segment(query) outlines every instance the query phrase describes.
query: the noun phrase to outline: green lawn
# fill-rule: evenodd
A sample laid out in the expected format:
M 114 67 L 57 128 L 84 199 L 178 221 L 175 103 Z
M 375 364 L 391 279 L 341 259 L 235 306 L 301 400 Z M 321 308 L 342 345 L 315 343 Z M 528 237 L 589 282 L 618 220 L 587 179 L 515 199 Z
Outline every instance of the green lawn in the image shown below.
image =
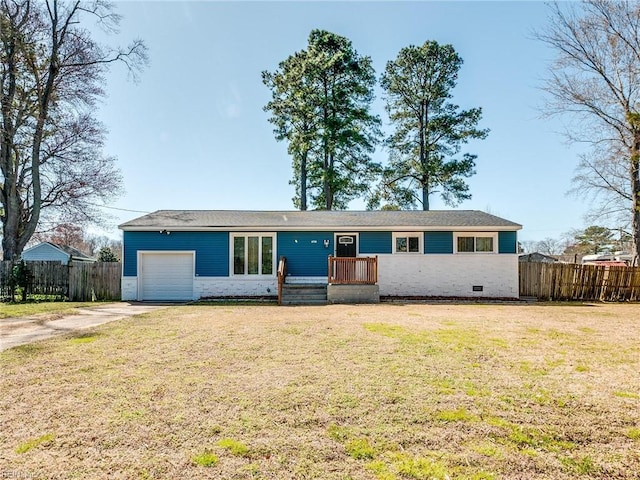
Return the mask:
M 19 478 L 367 479 L 637 479 L 640 468 L 640 310 L 639 305 L 382 305 L 372 306 L 283 307 L 271 306 L 194 306 L 174 307 L 102 326 L 89 332 L 12 349 L 0 354 L 0 456 L 2 473 Z
M 77 308 L 80 308 L 100 305 L 99 303 L 93 302 L 62 302 L 53 301 L 49 302 L 17 303 L 0 303 L 0 318 L 23 317 L 37 315 L 64 315 L 73 314 Z

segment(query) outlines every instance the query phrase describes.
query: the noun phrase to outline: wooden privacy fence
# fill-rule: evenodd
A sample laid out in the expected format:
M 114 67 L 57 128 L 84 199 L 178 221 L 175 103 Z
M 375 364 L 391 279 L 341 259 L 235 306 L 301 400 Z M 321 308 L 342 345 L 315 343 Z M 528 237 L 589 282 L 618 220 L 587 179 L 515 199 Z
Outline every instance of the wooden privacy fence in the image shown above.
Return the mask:
M 121 263 L 107 262 L 86 263 L 74 262 L 70 265 L 65 265 L 59 262 L 51 261 L 27 261 L 26 263 L 29 273 L 29 282 L 27 290 L 27 297 L 41 296 L 51 297 L 73 301 L 109 300 L 121 300 Z M 0 298 L 8 298 L 12 294 L 9 280 L 11 276 L 11 272 L 16 262 L 2 261 L 0 265 Z
M 608 301 L 640 301 L 640 267 L 610 266 L 571 264 L 554 264 L 535 262 L 520 262 L 519 267 L 519 288 L 520 296 L 532 296 L 542 300 L 585 300 Z
M 374 285 L 378 282 L 377 267 L 377 257 L 338 257 L 328 256 L 328 284 L 349 284 Z
M 70 300 L 75 301 L 106 300 L 120 300 L 121 296 L 121 264 L 114 262 L 98 262 L 94 263 L 74 263 L 69 269 L 69 291 L 68 296 Z

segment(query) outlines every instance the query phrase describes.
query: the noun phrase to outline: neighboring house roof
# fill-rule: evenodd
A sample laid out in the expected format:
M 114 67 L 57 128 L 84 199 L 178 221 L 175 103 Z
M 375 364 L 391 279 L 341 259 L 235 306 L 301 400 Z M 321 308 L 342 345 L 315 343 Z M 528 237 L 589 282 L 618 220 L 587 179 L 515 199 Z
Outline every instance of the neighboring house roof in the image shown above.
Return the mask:
M 524 254 L 519 255 L 519 261 L 524 262 L 536 262 L 551 263 L 555 263 L 559 260 L 555 257 L 544 254 L 537 252 L 532 253 Z
M 584 265 L 589 265 L 610 266 L 630 266 L 628 265 L 630 264 L 625 261 L 611 260 L 605 260 L 601 261 L 591 261 L 583 262 Z
M 95 259 L 89 255 L 73 247 L 66 245 L 59 244 L 55 244 L 48 242 L 66 253 L 75 260 L 91 261 L 95 261 Z
M 43 242 L 23 251 L 22 257 L 26 259 L 41 260 L 46 260 L 47 253 L 46 252 L 35 254 L 36 251 L 46 249 L 53 249 L 58 252 L 67 259 L 67 261 L 71 260 L 76 261 L 84 261 L 95 262 L 95 259 L 77 249 L 67 245 L 56 244 L 51 242 Z M 51 257 L 51 260 L 58 260 L 61 258 L 55 258 Z
M 300 229 L 304 230 L 321 228 L 334 229 L 356 228 L 365 230 L 382 228 L 399 229 L 419 228 L 425 230 L 434 230 L 449 228 L 471 231 L 475 229 L 510 230 L 518 230 L 523 227 L 518 224 L 484 212 L 472 210 L 392 211 L 243 211 L 221 210 L 160 210 L 119 225 L 121 230 L 147 230 L 168 229 L 175 230 L 272 229 L 285 230 Z

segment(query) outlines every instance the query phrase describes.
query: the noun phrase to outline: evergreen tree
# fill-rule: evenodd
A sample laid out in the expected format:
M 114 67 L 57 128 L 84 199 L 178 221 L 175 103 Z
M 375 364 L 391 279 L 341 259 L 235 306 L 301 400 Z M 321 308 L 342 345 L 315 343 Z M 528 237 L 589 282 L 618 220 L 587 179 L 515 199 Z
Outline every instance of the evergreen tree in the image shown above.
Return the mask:
M 446 204 L 454 206 L 471 197 L 465 178 L 474 174 L 476 155 L 465 153 L 457 159 L 463 145 L 471 139 L 485 139 L 489 130 L 477 128 L 482 113 L 480 108 L 462 110 L 450 101 L 456 83 L 462 60 L 451 45 L 440 45 L 434 41 L 427 41 L 424 45 L 403 48 L 394 61 L 389 61 L 381 79 L 381 85 L 386 95 L 386 108 L 395 132 L 385 141 L 390 153 L 389 165 L 384 169 L 381 181 L 374 196 L 369 200 L 369 207 L 374 208 L 384 204 L 405 208 L 413 208 L 418 204 L 425 210 L 429 210 L 429 197 L 438 192 Z
M 380 167 L 370 159 L 380 135 L 379 129 L 380 119 L 370 113 L 374 87 L 376 80 L 370 57 L 361 57 L 347 38 L 322 30 L 313 30 L 310 35 L 307 49 L 296 53 L 282 62 L 276 72 L 263 72 L 263 82 L 272 90 L 272 99 L 264 108 L 272 115 L 269 121 L 275 125 L 274 132 L 277 140 L 287 140 L 289 153 L 293 158 L 293 183 L 296 187 L 295 205 L 304 211 L 310 203 L 313 208 L 330 210 L 346 208 L 349 201 L 367 193 Z

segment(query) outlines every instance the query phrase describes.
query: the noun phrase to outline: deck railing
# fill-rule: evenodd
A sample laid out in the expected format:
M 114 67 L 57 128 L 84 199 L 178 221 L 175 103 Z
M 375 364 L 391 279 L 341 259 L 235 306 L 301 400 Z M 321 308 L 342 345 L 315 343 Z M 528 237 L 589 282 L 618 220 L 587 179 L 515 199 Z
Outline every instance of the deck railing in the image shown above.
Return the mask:
M 281 305 L 282 303 L 282 294 L 283 284 L 285 283 L 285 279 L 287 274 L 286 257 L 281 256 L 279 262 L 277 271 L 278 293 L 278 304 Z
M 328 284 L 342 284 L 347 285 L 351 284 L 368 285 L 374 285 L 378 282 L 377 256 L 373 257 L 338 257 L 328 256 Z

